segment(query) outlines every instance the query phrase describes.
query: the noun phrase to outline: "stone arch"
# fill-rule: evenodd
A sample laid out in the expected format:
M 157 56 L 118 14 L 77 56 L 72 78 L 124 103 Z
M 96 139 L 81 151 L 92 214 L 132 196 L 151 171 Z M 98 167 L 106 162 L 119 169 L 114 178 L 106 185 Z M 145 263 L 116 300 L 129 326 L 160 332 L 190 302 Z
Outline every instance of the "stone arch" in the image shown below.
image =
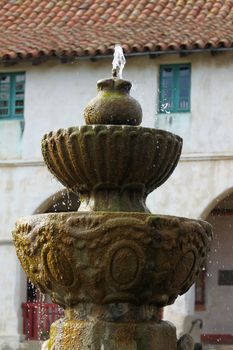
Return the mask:
M 233 321 L 233 307 L 231 302 L 231 298 L 233 287 L 233 265 L 231 257 L 233 252 L 233 242 L 232 238 L 233 226 L 233 187 L 230 187 L 221 193 L 212 200 L 202 213 L 201 218 L 209 222 L 213 225 L 213 236 L 212 247 L 206 265 L 206 270 L 203 276 L 203 284 L 204 308 L 197 313 L 203 320 L 202 342 L 206 344 L 213 344 L 215 343 L 220 345 L 233 344 L 233 337 L 229 326 Z M 218 334 L 215 333 L 218 328 Z
M 229 195 L 233 193 L 233 187 L 231 187 L 225 190 L 213 199 L 212 200 L 205 208 L 202 212 L 200 216 L 200 218 L 204 220 L 207 219 L 207 218 L 211 212 L 218 204 L 219 203 L 225 198 L 229 196 Z
M 39 214 L 53 212 L 58 212 L 77 211 L 80 205 L 80 201 L 78 195 L 66 189 L 63 189 L 51 195 L 40 204 L 36 209 L 33 214 Z
M 37 339 L 38 335 L 38 327 L 34 330 L 34 326 L 30 327 L 30 322 L 34 323 L 30 320 L 34 319 L 35 315 L 34 309 L 39 310 L 37 304 L 39 301 L 39 308 L 43 309 L 43 311 L 38 311 L 38 317 L 40 317 L 40 313 L 45 315 L 45 310 L 43 305 L 53 305 L 48 295 L 44 295 L 43 298 L 39 290 L 28 280 L 25 274 L 22 269 L 24 287 L 23 285 L 22 288 L 24 291 L 24 296 L 23 300 L 26 300 L 27 303 L 23 302 L 23 327 L 25 336 L 28 340 Z M 79 197 L 72 192 L 65 189 L 63 189 L 51 195 L 46 199 L 34 210 L 33 214 L 40 214 L 61 212 L 76 211 L 78 210 L 80 203 Z M 55 320 L 63 314 L 59 313 L 59 314 L 56 313 L 52 316 L 45 316 L 48 318 L 53 317 Z M 51 312 L 55 308 L 51 308 Z

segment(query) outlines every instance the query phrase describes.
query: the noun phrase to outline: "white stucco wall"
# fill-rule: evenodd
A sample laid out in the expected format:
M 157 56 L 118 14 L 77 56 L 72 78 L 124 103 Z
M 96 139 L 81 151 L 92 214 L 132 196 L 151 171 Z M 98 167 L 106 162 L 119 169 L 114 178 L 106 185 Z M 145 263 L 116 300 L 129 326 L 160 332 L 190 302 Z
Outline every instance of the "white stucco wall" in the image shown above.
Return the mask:
M 225 192 L 233 187 L 232 173 L 233 171 L 233 159 L 223 160 L 225 159 L 213 160 L 210 158 L 207 160 L 200 159 L 194 157 L 192 160 L 182 159 L 173 173 L 166 183 L 152 193 L 148 198 L 148 204 L 152 210 L 154 212 L 162 214 L 184 216 L 192 218 L 201 218 L 205 219 L 206 211 L 207 207 L 209 211 L 214 208 L 217 203 L 218 197 Z M 208 208 L 211 203 L 212 207 Z
M 184 152 L 187 153 L 232 152 L 233 148 L 233 144 L 231 135 L 233 107 L 232 99 L 233 83 L 233 53 L 217 56 L 205 55 L 194 55 L 181 60 L 184 62 L 191 63 L 191 105 L 190 122 L 188 127 L 184 114 L 180 114 L 178 118 L 174 118 L 173 125 L 169 126 L 167 122 L 167 129 L 175 132 L 179 132 L 184 138 Z M 166 59 L 166 63 L 176 63 L 172 56 Z M 169 122 L 170 115 L 167 118 Z
M 53 64 L 30 68 L 26 75 L 27 83 L 25 118 L 25 131 L 23 141 L 23 158 L 40 158 L 40 139 L 45 132 L 55 129 L 84 124 L 83 113 L 84 108 L 88 101 L 96 95 L 96 84 L 99 79 L 105 78 L 111 76 L 111 60 L 106 60 L 94 63 L 83 61 L 70 65 Z M 150 102 L 150 89 L 154 89 L 147 83 L 151 78 L 151 61 L 147 60 L 149 65 L 140 70 L 140 62 L 134 61 L 131 66 L 130 60 L 128 64 L 127 74 L 125 71 L 125 78 L 130 79 L 133 83 L 132 95 L 140 100 L 143 109 L 149 117 L 143 121 L 147 125 L 153 126 L 155 109 L 155 97 Z M 36 131 L 32 133 L 32 128 Z
M 134 84 L 131 93 L 141 103 L 144 116 L 143 125 L 151 127 L 158 125 L 175 132 L 184 137 L 184 153 L 232 152 L 233 148 L 231 133 L 233 106 L 232 102 L 233 80 L 233 53 L 223 53 L 217 56 L 212 56 L 208 53 L 192 55 L 184 58 L 174 55 L 151 59 L 147 57 L 137 57 L 128 59 L 124 72 L 124 78 L 129 79 Z M 84 61 L 78 61 L 72 64 L 61 64 L 56 60 L 36 66 L 29 65 L 19 65 L 12 68 L 1 68 L 0 71 L 26 71 L 25 98 L 25 129 L 22 141 L 22 157 L 31 159 L 40 158 L 40 140 L 43 134 L 50 130 L 83 124 L 82 112 L 87 102 L 96 95 L 96 84 L 97 80 L 111 76 L 111 59 L 105 59 L 96 62 Z M 191 63 L 191 113 L 165 116 L 157 114 L 159 71 L 159 66 L 166 63 Z M 11 142 L 19 144 L 18 139 L 13 137 Z M 7 132 L 8 128 L 0 124 L 3 131 Z
M 143 126 L 153 127 L 157 123 L 161 123 L 161 116 L 157 115 L 158 72 L 160 64 L 188 62 L 192 65 L 191 113 L 186 115 L 170 116 L 172 124 L 162 120 L 163 127 L 184 136 L 184 147 L 183 158 L 170 179 L 148 198 L 148 205 L 153 213 L 178 215 L 197 218 L 204 215 L 205 210 L 221 194 L 233 187 L 232 175 L 233 169 L 233 150 L 232 125 L 233 105 L 231 98 L 233 87 L 233 55 L 229 53 L 213 57 L 209 55 L 192 55 L 182 59 L 176 56 L 168 56 L 155 59 L 143 58 L 132 58 L 127 60 L 123 77 L 133 82 L 132 95 L 141 103 L 144 116 Z M 1 197 L 0 208 L 1 219 L 0 234 L 1 263 L 9 266 L 9 277 L 6 276 L 6 271 L 0 271 L 0 284 L 7 278 L 12 282 L 6 283 L 6 287 L 0 290 L 0 305 L 9 305 L 7 311 L 1 310 L 0 317 L 0 346 L 3 335 L 15 333 L 16 339 L 20 331 L 20 321 L 14 318 L 20 311 L 20 304 L 25 298 L 22 285 L 26 282 L 20 277 L 21 289 L 19 293 L 18 281 L 20 268 L 10 241 L 12 227 L 18 217 L 32 214 L 48 197 L 62 188 L 52 177 L 44 166 L 32 163 L 41 159 L 40 140 L 44 133 L 55 129 L 83 124 L 82 112 L 87 102 L 96 95 L 96 80 L 111 76 L 111 60 L 107 59 L 97 62 L 81 61 L 76 63 L 63 65 L 56 61 L 37 66 L 23 65 L 0 69 L 0 71 L 26 71 L 25 112 L 25 129 L 22 139 L 11 134 L 11 139 L 7 137 L 9 131 L 1 121 L 0 126 L 0 133 L 10 144 L 10 152 L 6 151 L 3 143 L 4 152 L 0 154 L 0 193 Z M 192 289 L 172 306 L 165 308 L 164 316 L 178 325 L 178 331 L 182 331 L 183 321 L 186 315 L 193 312 L 194 294 Z M 14 162 L 17 158 L 22 160 Z
M 23 340 L 22 333 L 22 311 L 21 304 L 26 301 L 26 277 L 20 266 L 18 259 L 16 257 L 15 249 L 12 243 L 11 234 L 15 222 L 19 217 L 33 214 L 37 208 L 46 198 L 59 190 L 62 186 L 58 184 L 47 171 L 44 166 L 2 166 L 0 161 L 0 191 L 1 195 L 0 212 L 1 217 L 0 240 L 0 300 L 0 349 L 5 349 L 5 346 L 11 346 L 6 349 L 19 350 L 19 341 Z
M 1 265 L 0 274 L 1 287 L 0 294 L 0 349 L 4 349 L 4 346 L 10 345 L 12 350 L 18 348 L 19 341 L 22 340 L 22 315 L 21 302 L 25 301 L 26 293 L 25 285 L 26 283 L 26 279 L 16 258 L 15 257 L 15 250 L 13 245 L 5 244 L 0 244 L 0 267 Z
M 16 159 L 21 158 L 22 149 L 22 145 L 23 127 L 24 123 L 23 121 L 15 120 L 0 120 L 0 159 Z

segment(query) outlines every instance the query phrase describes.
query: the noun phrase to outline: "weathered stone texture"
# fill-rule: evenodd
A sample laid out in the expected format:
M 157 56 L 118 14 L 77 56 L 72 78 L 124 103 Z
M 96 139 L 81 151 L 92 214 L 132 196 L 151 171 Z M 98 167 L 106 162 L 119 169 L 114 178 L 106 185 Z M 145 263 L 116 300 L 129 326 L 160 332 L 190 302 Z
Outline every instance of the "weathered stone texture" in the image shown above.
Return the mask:
M 19 220 L 16 224 L 13 235 L 18 257 L 29 278 L 41 291 L 50 295 L 52 300 L 65 308 L 65 318 L 53 324 L 50 342 L 58 350 L 175 350 L 177 346 L 175 328 L 168 323 L 160 321 L 159 308 L 174 302 L 178 295 L 185 293 L 195 281 L 203 265 L 208 252 L 211 239 L 211 226 L 204 221 L 168 216 L 151 215 L 144 202 L 148 194 L 167 180 L 176 167 L 182 149 L 182 138 L 168 132 L 135 126 L 141 122 L 141 107 L 128 94 L 131 83 L 113 78 L 98 83 L 99 95 L 86 108 L 85 117 L 88 124 L 100 123 L 113 125 L 88 125 L 78 128 L 63 129 L 45 135 L 42 141 L 42 152 L 48 168 L 57 179 L 67 187 L 80 195 L 81 205 L 78 212 L 37 215 Z M 128 125 L 118 126 L 122 123 Z

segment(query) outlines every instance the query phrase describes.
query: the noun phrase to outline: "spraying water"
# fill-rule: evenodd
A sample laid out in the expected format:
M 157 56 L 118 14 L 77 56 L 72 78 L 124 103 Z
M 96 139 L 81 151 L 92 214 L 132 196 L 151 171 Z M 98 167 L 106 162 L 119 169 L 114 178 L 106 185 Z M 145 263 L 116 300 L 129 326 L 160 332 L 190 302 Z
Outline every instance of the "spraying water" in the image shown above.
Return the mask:
M 116 44 L 115 47 L 114 53 L 114 57 L 112 62 L 113 70 L 112 68 L 112 73 L 113 77 L 120 78 L 121 80 L 122 76 L 122 73 L 124 66 L 126 62 L 126 59 L 125 59 L 122 47 L 118 44 Z

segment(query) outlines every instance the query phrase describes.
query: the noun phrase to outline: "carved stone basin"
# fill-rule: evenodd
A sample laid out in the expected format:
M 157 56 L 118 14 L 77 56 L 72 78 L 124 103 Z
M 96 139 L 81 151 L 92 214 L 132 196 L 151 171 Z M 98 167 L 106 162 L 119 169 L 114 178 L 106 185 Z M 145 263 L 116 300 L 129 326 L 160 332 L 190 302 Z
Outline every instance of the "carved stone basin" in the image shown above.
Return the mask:
M 81 195 L 82 206 L 79 210 L 134 211 L 145 212 L 145 199 L 148 194 L 167 180 L 175 168 L 180 157 L 182 146 L 182 139 L 178 136 L 165 131 L 148 128 L 127 126 L 86 125 L 79 128 L 75 127 L 67 129 L 62 129 L 45 135 L 42 140 L 42 153 L 47 166 L 62 184 Z
M 187 291 L 195 280 L 205 260 L 211 237 L 211 227 L 207 222 L 169 216 L 161 216 L 138 213 L 79 213 L 61 213 L 37 215 L 20 219 L 16 224 L 13 235 L 18 257 L 29 278 L 45 293 L 49 293 L 53 301 L 61 305 L 71 306 L 80 303 L 104 304 L 126 302 L 139 305 L 144 304 L 153 304 L 157 306 L 163 306 L 174 302 L 177 296 Z

